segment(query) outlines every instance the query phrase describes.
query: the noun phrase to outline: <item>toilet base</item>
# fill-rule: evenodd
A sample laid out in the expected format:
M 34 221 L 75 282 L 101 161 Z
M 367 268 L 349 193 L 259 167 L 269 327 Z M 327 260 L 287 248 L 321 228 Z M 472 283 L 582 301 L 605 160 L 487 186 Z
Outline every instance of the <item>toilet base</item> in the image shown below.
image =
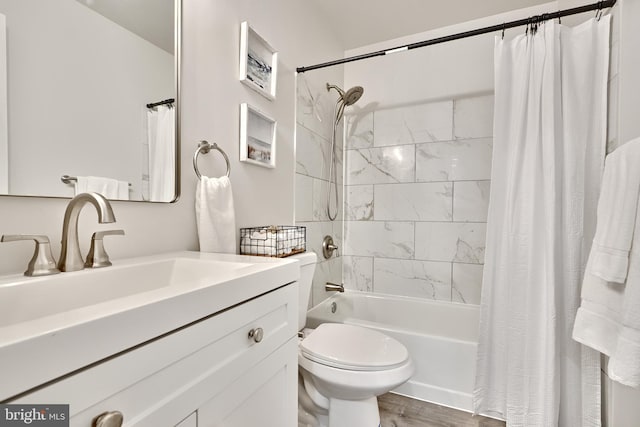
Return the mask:
M 347 400 L 331 398 L 327 399 L 328 403 L 328 408 L 323 408 L 315 404 L 305 389 L 303 380 L 300 374 L 299 381 L 298 427 L 379 427 L 380 423 L 379 408 L 376 396 L 361 400 Z
M 380 417 L 377 399 L 375 396 L 367 399 L 355 401 L 329 398 L 329 427 L 379 427 L 380 423 Z
M 304 385 L 304 380 L 300 372 L 298 375 L 298 427 L 328 427 L 329 420 L 328 419 L 328 410 L 317 405 L 308 394 Z

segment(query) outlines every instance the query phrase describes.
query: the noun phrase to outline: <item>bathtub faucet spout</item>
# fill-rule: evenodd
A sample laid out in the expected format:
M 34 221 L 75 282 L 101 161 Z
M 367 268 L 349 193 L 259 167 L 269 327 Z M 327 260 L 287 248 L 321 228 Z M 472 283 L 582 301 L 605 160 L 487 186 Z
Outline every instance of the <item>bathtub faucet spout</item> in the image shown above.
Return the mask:
M 325 287 L 325 289 L 327 292 L 332 291 L 344 292 L 344 285 L 342 284 L 336 284 L 328 282 L 326 282 Z

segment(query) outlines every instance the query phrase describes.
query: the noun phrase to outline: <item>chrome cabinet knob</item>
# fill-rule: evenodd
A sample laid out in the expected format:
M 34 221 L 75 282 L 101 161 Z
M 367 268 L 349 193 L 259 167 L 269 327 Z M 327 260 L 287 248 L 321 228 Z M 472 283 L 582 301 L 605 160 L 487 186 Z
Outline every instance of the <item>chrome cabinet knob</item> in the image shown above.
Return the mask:
M 99 415 L 94 419 L 92 423 L 92 427 L 121 427 L 123 422 L 123 414 L 118 411 L 109 411 Z
M 258 343 L 262 341 L 264 334 L 264 332 L 262 328 L 254 328 L 256 329 L 251 329 L 248 334 L 248 337 L 254 341 L 254 342 Z

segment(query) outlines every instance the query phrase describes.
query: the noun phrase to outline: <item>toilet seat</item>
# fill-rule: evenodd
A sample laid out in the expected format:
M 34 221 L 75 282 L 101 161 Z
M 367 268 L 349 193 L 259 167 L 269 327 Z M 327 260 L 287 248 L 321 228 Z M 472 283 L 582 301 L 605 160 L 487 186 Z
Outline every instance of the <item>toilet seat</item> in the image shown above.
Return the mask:
M 409 354 L 407 350 L 401 343 L 394 339 L 374 330 L 354 325 L 331 323 L 320 324 L 311 334 L 300 342 L 300 355 L 307 359 L 333 368 L 356 371 L 383 371 L 393 369 L 405 365 L 409 359 Z

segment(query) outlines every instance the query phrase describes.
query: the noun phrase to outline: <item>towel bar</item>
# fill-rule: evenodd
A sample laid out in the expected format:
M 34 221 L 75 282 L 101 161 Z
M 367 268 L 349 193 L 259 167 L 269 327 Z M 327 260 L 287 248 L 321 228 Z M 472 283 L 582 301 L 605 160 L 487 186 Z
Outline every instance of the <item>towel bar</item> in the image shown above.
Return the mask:
M 201 152 L 207 154 L 212 149 L 219 151 L 223 156 L 225 160 L 227 168 L 226 176 L 229 177 L 230 175 L 230 162 L 228 157 L 226 153 L 215 143 L 211 144 L 203 139 L 198 145 L 198 147 L 194 154 L 193 160 L 193 164 L 195 172 L 199 180 L 202 176 L 198 169 L 197 162 L 198 156 Z
M 71 184 L 75 182 L 77 182 L 77 177 L 66 175 L 62 175 L 61 177 L 61 181 L 66 184 Z M 130 183 L 128 183 L 128 186 L 130 187 L 133 185 Z

